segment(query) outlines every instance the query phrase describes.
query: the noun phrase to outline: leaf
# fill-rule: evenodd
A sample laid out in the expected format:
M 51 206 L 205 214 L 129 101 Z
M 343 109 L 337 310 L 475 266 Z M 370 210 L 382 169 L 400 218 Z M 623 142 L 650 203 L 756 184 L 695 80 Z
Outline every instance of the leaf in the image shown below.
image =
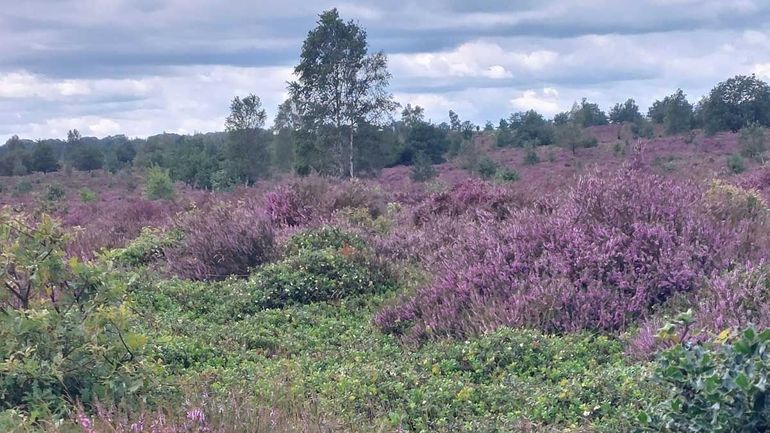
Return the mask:
M 743 391 L 749 391 L 751 387 L 750 381 L 748 377 L 745 373 L 741 373 L 736 377 L 735 382 Z

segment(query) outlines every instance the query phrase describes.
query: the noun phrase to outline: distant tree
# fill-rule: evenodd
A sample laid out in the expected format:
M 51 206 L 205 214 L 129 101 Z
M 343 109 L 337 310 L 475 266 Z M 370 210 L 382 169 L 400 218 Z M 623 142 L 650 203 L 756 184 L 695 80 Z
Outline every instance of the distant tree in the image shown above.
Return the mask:
M 450 122 L 449 125 L 451 130 L 454 131 L 460 131 L 461 129 L 461 122 L 458 115 L 453 110 L 449 110 L 449 118 Z
M 266 120 L 266 113 L 261 104 L 260 98 L 251 94 L 243 98 L 237 96 L 231 101 L 230 113 L 225 122 L 225 128 L 228 134 L 228 139 L 224 150 L 225 166 L 230 175 L 234 178 L 250 184 L 258 179 L 267 175 L 270 161 L 267 147 L 262 129 Z
M 585 148 L 596 147 L 598 143 L 597 139 L 586 134 L 579 125 L 572 123 L 566 123 L 568 124 L 558 126 L 556 131 L 557 143 L 560 146 L 570 150 L 574 156 L 579 148 Z
M 449 140 L 447 136 L 447 132 L 436 126 L 427 122 L 422 122 L 417 124 L 409 130 L 406 141 L 406 145 L 397 162 L 401 164 L 410 164 L 414 163 L 417 156 L 422 155 L 426 158 L 433 164 L 444 162 L 444 155 L 449 149 Z
M 514 131 L 511 137 L 513 146 L 524 147 L 528 145 L 539 146 L 552 144 L 554 141 L 554 133 L 552 125 L 540 114 L 533 109 L 528 111 L 515 113 L 510 116 L 508 123 L 509 128 Z
M 152 200 L 163 199 L 171 199 L 174 194 L 174 186 L 168 170 L 156 166 L 148 168 L 146 176 L 145 194 L 147 198 Z
M 495 130 L 494 124 L 490 121 L 488 121 L 485 123 L 484 130 L 486 132 L 491 132 Z
M 749 76 L 739 75 L 722 82 L 714 87 L 702 104 L 701 113 L 705 129 L 709 133 L 727 130 L 736 132 L 745 126 L 755 123 L 762 126 L 770 126 L 770 86 L 753 75 Z
M 653 123 L 663 124 L 666 133 L 673 134 L 687 131 L 691 129 L 693 124 L 693 106 L 687 100 L 686 96 L 682 90 L 678 89 L 677 91 L 661 100 L 654 102 L 648 111 L 648 116 Z
M 430 158 L 423 153 L 418 153 L 415 157 L 410 173 L 410 178 L 416 182 L 424 182 L 434 178 L 437 176 L 437 172 L 433 166 Z
M 67 142 L 70 144 L 75 144 L 79 143 L 82 138 L 82 137 L 80 133 L 77 129 L 73 129 L 68 131 L 67 136 Z
M 295 103 L 290 97 L 278 106 L 277 114 L 274 120 L 273 130 L 277 131 L 286 130 L 295 130 L 300 127 L 301 121 L 300 114 Z
M 420 123 L 425 122 L 424 113 L 424 109 L 416 104 L 413 108 L 411 104 L 407 104 L 402 111 L 401 116 L 401 121 L 408 127 L 413 127 Z
M 0 150 L 0 175 L 8 176 L 23 175 L 29 173 L 30 159 L 30 155 L 21 139 L 16 134 L 6 141 L 6 143 Z
M 54 148 L 48 143 L 39 140 L 35 145 L 32 151 L 30 162 L 30 167 L 31 171 L 44 172 L 52 172 L 59 169 L 59 163 L 56 157 Z
M 553 122 L 553 123 L 558 126 L 560 125 L 564 125 L 570 122 L 570 112 L 561 112 L 554 115 Z
M 610 122 L 618 124 L 628 122 L 630 123 L 642 118 L 639 108 L 634 99 L 629 98 L 623 103 L 616 104 L 611 110 L 609 114 L 609 118 Z
M 597 104 L 588 102 L 586 98 L 583 98 L 580 103 L 574 103 L 570 115 L 571 121 L 577 125 L 585 127 L 609 124 L 606 114 L 601 110 Z
M 472 138 L 473 136 L 473 132 L 478 130 L 478 127 L 471 122 L 469 121 L 465 121 L 461 123 L 460 129 L 464 138 L 467 140 Z
M 369 55 L 365 31 L 352 21 L 344 22 L 335 8 L 321 13 L 316 27 L 309 32 L 303 44 L 300 63 L 296 66 L 294 71 L 298 79 L 290 84 L 289 90 L 301 116 L 304 130 L 303 138 L 312 140 L 312 146 L 322 146 L 324 152 L 331 150 L 336 161 L 336 172 L 341 175 L 346 172 L 351 177 L 355 176 L 355 136 L 357 127 L 364 123 L 377 124 L 397 107 L 388 91 L 390 75 L 385 54 L 380 52 Z

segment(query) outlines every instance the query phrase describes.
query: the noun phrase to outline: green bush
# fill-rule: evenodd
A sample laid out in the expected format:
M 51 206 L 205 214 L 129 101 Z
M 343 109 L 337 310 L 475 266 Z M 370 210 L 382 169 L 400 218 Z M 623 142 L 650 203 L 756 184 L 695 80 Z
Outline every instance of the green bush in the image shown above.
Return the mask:
M 263 266 L 252 274 L 247 285 L 253 301 L 255 309 L 278 308 L 291 304 L 304 304 L 344 298 L 353 294 L 379 293 L 389 290 L 393 287 L 393 281 L 384 266 L 368 254 L 351 246 L 346 246 L 338 250 L 329 248 L 320 250 L 302 249 L 294 256 L 290 256 L 280 262 Z
M 22 409 L 33 418 L 42 415 L 64 416 L 75 399 L 87 404 L 97 399 L 119 401 L 143 389 L 146 384 L 143 372 L 142 352 L 146 341 L 145 337 L 133 331 L 133 313 L 122 302 L 125 291 L 124 283 L 108 270 L 65 259 L 63 250 L 67 237 L 53 220 L 44 215 L 35 220 L 1 214 L 2 226 L 0 233 L 0 273 L 5 283 L 0 290 L 0 412 L 7 409 Z
M 500 170 L 499 169 L 495 177 L 498 180 L 502 182 L 513 182 L 518 181 L 520 178 L 519 172 L 514 169 L 508 168 L 504 168 Z
M 84 189 L 81 189 L 79 194 L 80 196 L 80 200 L 84 203 L 89 203 L 93 202 L 97 200 L 97 194 L 93 191 L 87 188 L 82 188 Z
M 739 141 L 741 150 L 740 151 L 742 156 L 751 159 L 761 162 L 766 149 L 765 130 L 761 125 L 754 123 L 741 129 L 740 132 Z
M 484 156 L 478 163 L 476 170 L 481 177 L 485 179 L 489 179 L 493 177 L 497 172 L 499 165 L 493 160 L 487 156 Z
M 359 250 L 365 249 L 366 245 L 361 238 L 333 226 L 323 226 L 323 227 L 311 229 L 293 235 L 288 241 L 286 247 L 287 254 L 291 255 L 295 255 L 304 250 L 312 251 L 316 251 L 325 249 L 340 250 L 344 248 L 351 248 Z
M 18 196 L 26 194 L 33 190 L 33 186 L 31 182 L 27 180 L 21 180 L 14 186 L 13 195 Z
M 139 236 L 126 245 L 125 247 L 114 250 L 108 253 L 108 257 L 113 259 L 115 262 L 125 266 L 134 267 L 148 264 L 164 258 L 164 249 L 172 247 L 178 244 L 183 239 L 183 233 L 177 230 L 172 230 L 164 231 L 156 228 L 144 227 Z
M 727 166 L 731 173 L 735 174 L 739 174 L 745 171 L 746 169 L 744 160 L 742 156 L 738 154 L 733 154 L 727 157 Z
M 410 172 L 410 178 L 416 182 L 424 182 L 434 178 L 437 176 L 437 170 L 433 167 L 432 162 L 424 153 L 419 153 L 415 159 Z
M 147 168 L 145 190 L 145 196 L 151 200 L 164 199 L 169 199 L 173 198 L 174 192 L 174 185 L 168 170 L 155 166 Z
M 527 146 L 526 148 L 525 155 L 523 161 L 524 165 L 535 165 L 539 163 L 540 159 L 534 147 L 532 146 Z
M 63 187 L 59 184 L 51 184 L 47 186 L 46 197 L 50 201 L 58 201 L 62 199 L 67 195 Z
M 749 327 L 731 339 L 727 330 L 713 341 L 694 345 L 678 344 L 661 354 L 655 373 L 656 379 L 669 390 L 669 396 L 664 402 L 639 415 L 639 420 L 649 431 L 662 432 L 749 432 L 770 431 L 770 401 L 767 397 L 768 380 L 770 376 L 770 330 L 759 331 Z

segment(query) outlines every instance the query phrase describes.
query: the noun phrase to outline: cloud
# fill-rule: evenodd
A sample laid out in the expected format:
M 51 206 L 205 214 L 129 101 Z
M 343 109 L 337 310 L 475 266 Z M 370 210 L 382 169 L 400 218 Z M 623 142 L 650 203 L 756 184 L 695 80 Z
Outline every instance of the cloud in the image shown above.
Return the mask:
M 539 90 L 526 90 L 516 97 L 510 100 L 511 106 L 518 111 L 526 111 L 532 109 L 548 116 L 552 116 L 557 113 L 563 110 L 559 98 L 559 92 L 555 89 L 550 87 Z

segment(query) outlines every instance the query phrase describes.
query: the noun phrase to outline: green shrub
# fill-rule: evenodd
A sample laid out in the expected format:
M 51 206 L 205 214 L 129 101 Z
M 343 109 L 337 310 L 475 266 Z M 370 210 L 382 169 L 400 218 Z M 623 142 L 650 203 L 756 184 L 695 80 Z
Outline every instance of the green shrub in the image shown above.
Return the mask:
M 514 169 L 510 168 L 505 168 L 498 171 L 495 177 L 498 180 L 502 182 L 514 182 L 520 180 L 520 176 L 518 172 Z
M 31 182 L 27 180 L 21 180 L 14 186 L 13 195 L 18 196 L 26 194 L 33 190 L 33 186 Z
M 46 196 L 49 201 L 59 201 L 65 197 L 66 193 L 63 187 L 59 184 L 51 184 L 47 186 Z
M 170 175 L 169 170 L 154 166 L 147 169 L 145 189 L 145 196 L 151 200 L 164 199 L 169 199 L 173 198 L 174 192 L 174 186 Z
M 761 162 L 766 149 L 765 130 L 761 125 L 755 123 L 741 129 L 740 132 L 739 141 L 741 150 L 740 151 L 742 156 L 751 159 Z
M 250 278 L 247 285 L 253 304 L 245 309 L 245 312 L 270 308 L 278 308 L 292 304 L 306 304 L 344 298 L 355 294 L 380 293 L 389 290 L 393 287 L 393 282 L 385 266 L 365 252 L 348 245 L 338 250 L 329 248 L 320 250 L 300 249 L 296 255 L 290 256 L 280 262 L 266 265 L 256 270 Z
M 107 255 L 116 262 L 125 266 L 134 267 L 148 264 L 160 260 L 164 257 L 164 249 L 172 247 L 178 244 L 183 239 L 183 234 L 178 230 L 173 230 L 164 231 L 156 228 L 148 227 L 144 227 L 139 236 L 133 240 L 124 247 L 112 251 Z
M 98 199 L 96 192 L 93 191 L 87 188 L 82 188 L 84 189 L 81 189 L 79 194 L 80 196 L 80 200 L 84 203 L 89 203 L 94 202 Z
M 742 156 L 738 154 L 733 154 L 727 157 L 727 166 L 730 172 L 734 174 L 739 174 L 745 171 L 746 168 L 744 160 Z
M 424 182 L 434 178 L 437 176 L 437 172 L 433 166 L 431 160 L 423 153 L 419 153 L 415 159 L 414 163 L 411 168 L 410 177 L 414 182 Z
M 33 417 L 51 414 L 56 418 L 67 413 L 69 405 L 78 400 L 88 404 L 97 399 L 118 401 L 135 393 L 146 385 L 141 356 L 146 338 L 133 331 L 133 313 L 122 302 L 125 291 L 122 281 L 107 270 L 80 263 L 76 260 L 65 260 L 64 249 L 67 239 L 56 222 L 44 215 L 36 220 L 0 214 L 2 225 L 0 236 L 1 274 L 5 283 L 0 290 L 0 406 L 0 412 L 7 409 L 22 409 Z
M 526 148 L 525 155 L 523 161 L 524 165 L 535 165 L 539 163 L 540 159 L 534 147 L 532 146 L 527 146 Z
M 499 165 L 493 160 L 487 156 L 485 156 L 479 161 L 475 171 L 484 179 L 489 179 L 493 177 L 497 172 Z
M 655 378 L 670 391 L 668 397 L 662 404 L 653 407 L 649 412 L 641 412 L 638 419 L 651 432 L 751 432 L 770 431 L 770 401 L 767 397 L 767 389 L 770 376 L 770 329 L 759 332 L 751 327 L 731 338 L 726 330 L 713 341 L 700 344 L 677 344 L 661 354 L 655 372 Z
M 308 230 L 293 235 L 288 241 L 286 247 L 287 254 L 292 255 L 297 254 L 303 250 L 314 251 L 326 249 L 339 250 L 346 248 L 352 248 L 360 250 L 365 249 L 366 245 L 361 238 L 333 226 L 325 226 Z

